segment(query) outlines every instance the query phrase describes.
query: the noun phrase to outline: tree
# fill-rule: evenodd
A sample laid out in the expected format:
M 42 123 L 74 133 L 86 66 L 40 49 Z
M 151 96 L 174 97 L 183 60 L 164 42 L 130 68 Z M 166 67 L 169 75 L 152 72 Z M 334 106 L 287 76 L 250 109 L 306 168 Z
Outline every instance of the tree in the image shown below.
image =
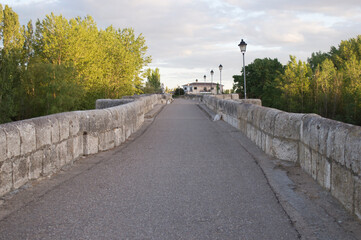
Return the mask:
M 309 64 L 312 70 L 315 71 L 317 67 L 318 66 L 322 64 L 325 60 L 330 58 L 330 54 L 326 53 L 322 53 L 320 50 L 319 52 L 313 53 L 312 53 L 311 57 L 307 59 L 307 61 Z
M 281 74 L 278 80 L 282 91 L 282 95 L 283 105 L 287 106 L 285 110 L 292 112 L 306 112 L 310 111 L 310 83 L 310 79 L 312 76 L 312 71 L 309 65 L 304 62 L 300 61 L 297 62 L 296 57 L 290 55 L 290 60 L 286 66 L 283 74 Z
M 0 122 L 5 122 L 15 120 L 18 114 L 18 107 L 16 99 L 19 95 L 19 91 L 21 83 L 20 79 L 21 75 L 22 49 L 24 43 L 24 39 L 22 34 L 23 30 L 19 23 L 18 16 L 11 8 L 6 5 L 4 9 L 0 3 L 0 13 L 1 17 L 0 32 L 0 40 L 2 40 L 2 47 L 0 55 L 0 107 Z
M 162 91 L 161 86 L 159 69 L 157 68 L 154 70 L 148 68 L 145 74 L 147 79 L 147 81 L 143 90 L 145 94 L 146 93 L 161 93 Z
M 246 65 L 247 96 L 250 98 L 260 98 L 264 106 L 275 107 L 279 107 L 278 103 L 278 99 L 281 93 L 279 88 L 277 88 L 277 81 L 275 81 L 279 75 L 283 73 L 283 67 L 281 63 L 276 59 L 265 58 L 263 59 L 256 59 L 250 64 Z M 234 88 L 237 93 L 243 93 L 244 78 L 242 74 L 233 76 L 234 82 Z
M 318 64 L 317 74 L 314 75 L 313 80 L 315 84 L 311 84 L 316 86 L 316 99 L 315 106 L 318 106 L 318 113 L 325 117 L 329 117 L 335 114 L 336 103 L 335 100 L 338 97 L 335 95 L 340 93 L 337 90 L 339 86 L 338 76 L 337 75 L 337 71 L 332 61 L 326 58 L 319 66 Z
M 361 75 L 361 62 L 357 59 L 356 55 L 352 55 L 344 64 L 345 68 L 344 69 L 344 101 L 345 101 L 344 105 L 346 116 L 346 121 L 356 124 L 361 125 L 361 81 L 360 83 Z
M 6 5 L 4 10 L 0 3 L 0 39 L 2 47 L 0 51 L 0 123 L 15 120 L 58 112 L 79 109 L 88 109 L 93 108 L 95 100 L 101 98 L 119 98 L 125 95 L 131 95 L 141 93 L 143 69 L 152 59 L 146 55 L 147 48 L 144 37 L 140 34 L 136 36 L 132 28 L 116 29 L 111 26 L 103 30 L 99 29 L 91 16 L 66 19 L 61 15 L 57 16 L 52 13 L 48 15 L 42 20 L 38 20 L 35 25 L 35 30 L 31 20 L 26 26 L 20 26 L 17 14 Z
M 180 95 L 184 95 L 185 93 L 183 88 L 179 88 L 179 87 L 175 89 L 174 94 L 174 95 L 179 96 Z
M 130 28 L 122 29 L 115 29 L 111 26 L 103 30 L 98 30 L 96 24 L 93 19 L 89 16 L 83 19 L 79 17 L 77 18 L 68 20 L 61 16 L 56 16 L 52 13 L 46 17 L 43 21 L 38 21 L 36 25 L 35 38 L 35 54 L 46 63 L 75 67 L 77 83 L 83 90 L 79 108 L 84 109 L 92 108 L 96 99 L 103 98 L 119 98 L 125 95 L 132 95 L 140 92 L 142 70 L 150 61 L 150 57 L 145 56 L 147 48 L 143 35 L 135 36 L 134 30 Z

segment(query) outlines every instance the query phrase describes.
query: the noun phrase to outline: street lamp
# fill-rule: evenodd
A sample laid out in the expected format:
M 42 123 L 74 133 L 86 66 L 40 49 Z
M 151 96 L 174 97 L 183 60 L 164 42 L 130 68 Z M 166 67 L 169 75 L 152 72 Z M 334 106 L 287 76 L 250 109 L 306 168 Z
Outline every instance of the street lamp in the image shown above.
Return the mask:
M 213 86 L 213 77 L 214 71 L 212 70 L 210 71 L 211 77 L 211 92 L 212 94 Z
M 245 43 L 243 39 L 242 39 L 239 45 L 238 45 L 240 48 L 241 53 L 242 51 L 243 57 L 243 66 L 244 82 L 244 97 L 246 100 L 246 80 L 245 65 L 245 55 L 247 44 L 248 43 Z
M 220 63 L 219 67 L 220 73 L 220 83 L 221 95 L 222 93 L 222 89 L 221 78 L 221 74 L 223 67 Z
M 206 75 L 204 75 L 204 80 L 206 83 Z

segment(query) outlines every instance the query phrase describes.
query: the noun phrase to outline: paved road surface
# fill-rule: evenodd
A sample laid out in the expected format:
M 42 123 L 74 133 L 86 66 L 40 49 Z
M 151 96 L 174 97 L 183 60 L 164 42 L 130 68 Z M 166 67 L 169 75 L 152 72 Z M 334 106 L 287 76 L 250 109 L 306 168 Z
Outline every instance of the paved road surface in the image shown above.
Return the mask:
M 5 203 L 0 210 L 0 239 L 181 239 L 299 239 L 301 235 L 280 203 L 259 165 L 255 161 L 254 157 L 231 136 L 236 130 L 223 122 L 213 122 L 192 102 L 184 100 L 177 100 L 173 103 L 166 106 L 141 136 L 119 148 L 80 160 L 72 169 L 23 191 L 15 196 L 13 200 L 15 207 Z

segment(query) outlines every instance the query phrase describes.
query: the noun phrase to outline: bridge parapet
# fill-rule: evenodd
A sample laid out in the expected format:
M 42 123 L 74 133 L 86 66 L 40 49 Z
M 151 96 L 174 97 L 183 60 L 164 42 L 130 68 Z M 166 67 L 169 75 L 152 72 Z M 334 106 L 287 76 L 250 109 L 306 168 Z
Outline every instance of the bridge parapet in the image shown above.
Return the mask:
M 141 126 L 144 121 L 144 115 L 148 112 L 157 104 L 165 103 L 171 99 L 170 95 L 150 95 L 148 96 L 142 96 L 122 105 L 101 109 L 83 111 L 67 112 L 10 123 L 0 125 L 0 196 L 5 194 L 24 185 L 30 180 L 46 177 L 58 171 L 64 166 L 72 163 L 82 156 L 92 154 L 119 146 L 122 143 L 134 132 Z
M 290 113 L 271 108 L 263 107 L 255 101 L 249 101 L 257 104 L 241 103 L 234 100 L 227 100 L 212 96 L 187 96 L 190 98 L 203 102 L 211 109 L 221 115 L 224 121 L 239 129 L 250 139 L 266 153 L 281 160 L 291 161 L 298 164 L 322 186 L 330 191 L 332 195 L 338 199 L 346 209 L 361 219 L 361 127 L 323 118 L 315 114 L 306 114 Z

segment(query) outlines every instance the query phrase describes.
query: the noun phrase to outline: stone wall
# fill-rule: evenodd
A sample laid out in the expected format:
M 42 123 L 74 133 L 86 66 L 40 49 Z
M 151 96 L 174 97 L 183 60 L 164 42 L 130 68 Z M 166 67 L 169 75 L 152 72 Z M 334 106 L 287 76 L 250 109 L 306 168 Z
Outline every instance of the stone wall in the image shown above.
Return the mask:
M 170 100 L 170 95 L 151 95 L 137 98 L 126 104 L 104 109 L 84 111 L 69 112 L 57 114 L 10 123 L 0 125 L 0 196 L 20 187 L 27 183 L 28 181 L 48 176 L 58 171 L 64 166 L 72 163 L 82 156 L 96 153 L 110 149 L 120 145 L 134 132 L 141 126 L 144 121 L 144 115 L 152 109 L 155 104 L 164 103 Z
M 95 109 L 102 109 L 106 108 L 113 107 L 129 103 L 134 101 L 134 99 L 98 99 L 97 101 L 96 99 Z
M 322 186 L 330 191 L 332 195 L 340 201 L 346 209 L 361 219 L 361 127 L 323 118 L 315 114 L 300 114 L 284 112 L 279 110 L 260 106 L 254 104 L 242 103 L 232 100 L 226 100 L 210 96 L 194 96 L 196 100 L 204 102 L 209 108 L 221 115 L 223 120 L 235 127 L 239 129 L 250 139 L 266 153 L 276 158 L 297 163 Z
M 135 100 L 145 97 L 153 95 L 151 94 L 143 94 L 141 95 L 125 96 L 120 99 L 100 99 L 96 100 L 95 108 L 97 109 L 101 109 L 108 108 L 125 104 L 132 102 Z M 159 100 L 159 103 L 162 104 L 167 104 L 171 102 L 172 101 L 171 96 L 170 94 L 164 93 L 166 94 L 162 94 L 162 96 Z

